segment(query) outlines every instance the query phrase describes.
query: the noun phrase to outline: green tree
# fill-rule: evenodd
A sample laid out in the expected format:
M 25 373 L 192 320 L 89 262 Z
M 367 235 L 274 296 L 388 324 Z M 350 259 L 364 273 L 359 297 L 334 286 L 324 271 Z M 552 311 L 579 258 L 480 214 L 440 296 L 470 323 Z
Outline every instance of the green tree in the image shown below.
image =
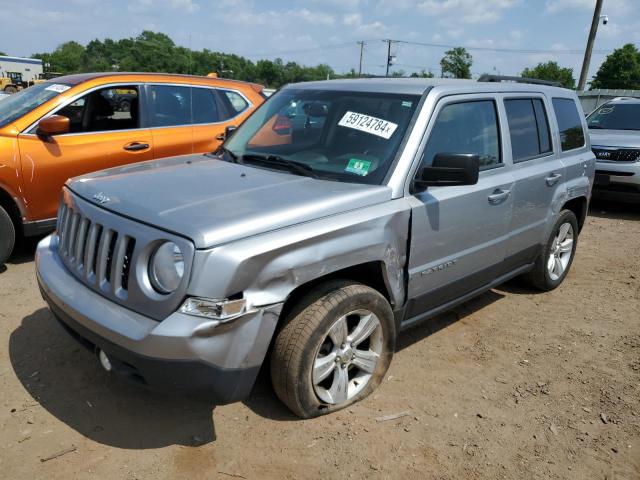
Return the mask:
M 532 68 L 525 68 L 520 75 L 523 77 L 544 80 L 560 82 L 564 88 L 575 89 L 575 80 L 573 77 L 573 69 L 565 67 L 560 67 L 556 61 L 550 61 L 545 63 L 540 63 Z
M 442 76 L 446 78 L 456 78 L 471 79 L 471 66 L 473 62 L 472 56 L 462 47 L 456 47 L 451 50 L 445 52 L 445 56 L 441 59 L 440 63 L 442 71 Z
M 635 45 L 631 44 L 626 44 L 622 48 L 616 49 L 607 57 L 600 67 L 591 84 L 591 88 L 626 89 L 640 89 L 640 53 Z
M 50 65 L 49 70 L 64 73 L 107 71 L 117 70 L 180 73 L 190 73 L 196 75 L 205 75 L 214 71 L 221 77 L 258 82 L 273 87 L 279 87 L 285 83 L 324 79 L 337 77 L 329 65 L 306 66 L 293 62 L 284 63 L 281 59 L 272 60 L 261 60 L 255 63 L 248 59 L 237 55 L 211 51 L 207 49 L 197 51 L 176 45 L 170 37 L 160 32 L 144 31 L 134 38 L 91 40 L 85 47 L 76 42 L 68 42 L 61 45 L 51 52 L 36 54 L 32 58 L 39 58 Z
M 423 69 L 419 72 L 413 72 L 410 76 L 410 77 L 415 78 L 434 78 L 434 75 L 431 71 L 427 72 L 427 71 Z
M 73 41 L 69 41 L 58 46 L 55 51 L 51 53 L 36 54 L 32 57 L 42 59 L 43 63 L 47 63 L 51 64 L 51 70 L 63 73 L 73 73 L 86 71 L 84 67 L 85 63 L 85 48 L 77 42 Z

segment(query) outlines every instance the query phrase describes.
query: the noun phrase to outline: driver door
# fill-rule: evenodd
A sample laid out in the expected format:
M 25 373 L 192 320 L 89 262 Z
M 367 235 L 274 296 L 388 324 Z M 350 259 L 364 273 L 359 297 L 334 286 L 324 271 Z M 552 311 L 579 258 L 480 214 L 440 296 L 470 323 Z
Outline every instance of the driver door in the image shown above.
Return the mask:
M 55 219 L 60 198 L 61 189 L 68 178 L 116 166 L 152 159 L 153 155 L 152 139 L 149 129 L 140 128 L 138 96 L 140 88 L 136 85 L 120 85 L 97 89 L 76 98 L 51 113 L 68 117 L 70 121 L 70 133 L 43 138 L 36 134 L 37 126 L 18 136 L 26 199 L 33 220 Z M 127 111 L 122 111 L 114 104 L 113 100 L 121 90 L 131 91 L 134 96 Z
M 514 182 L 502 148 L 498 109 L 495 99 L 486 96 L 467 95 L 448 97 L 437 106 L 428 136 L 421 155 L 421 165 L 429 165 L 437 153 L 474 153 L 480 156 L 480 171 L 478 183 L 474 185 L 429 187 L 427 190 L 415 193 L 412 199 L 412 230 L 409 265 L 409 299 L 407 319 L 419 320 L 421 314 L 444 306 L 486 285 L 501 274 L 508 244 L 510 223 L 513 205 L 511 192 Z

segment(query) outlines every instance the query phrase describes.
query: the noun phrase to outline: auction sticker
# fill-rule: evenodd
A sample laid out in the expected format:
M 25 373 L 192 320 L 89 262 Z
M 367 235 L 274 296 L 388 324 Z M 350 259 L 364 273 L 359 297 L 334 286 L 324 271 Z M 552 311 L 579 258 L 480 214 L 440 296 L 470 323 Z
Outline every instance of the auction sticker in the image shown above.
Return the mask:
M 67 85 L 59 84 L 54 84 L 45 88 L 45 90 L 53 91 L 55 92 L 62 93 L 70 89 L 71 87 Z
M 396 129 L 398 125 L 389 121 L 371 116 L 354 112 L 347 111 L 338 123 L 341 126 L 354 129 L 378 136 L 387 139 L 389 139 Z

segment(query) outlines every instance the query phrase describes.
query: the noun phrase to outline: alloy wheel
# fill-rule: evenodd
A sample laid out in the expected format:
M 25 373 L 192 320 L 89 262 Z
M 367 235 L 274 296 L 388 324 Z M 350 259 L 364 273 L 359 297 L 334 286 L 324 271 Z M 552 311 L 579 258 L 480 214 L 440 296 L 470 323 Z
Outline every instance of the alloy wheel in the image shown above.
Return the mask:
M 559 227 L 558 232 L 552 243 L 547 265 L 547 269 L 550 279 L 555 281 L 562 277 L 569 263 L 573 253 L 574 235 L 573 227 L 568 221 Z
M 319 399 L 328 404 L 341 404 L 353 398 L 367 385 L 378 364 L 383 345 L 383 335 L 382 328 L 379 318 L 371 311 L 360 309 L 351 312 L 339 318 L 332 326 L 317 351 L 314 361 L 312 376 L 314 390 Z

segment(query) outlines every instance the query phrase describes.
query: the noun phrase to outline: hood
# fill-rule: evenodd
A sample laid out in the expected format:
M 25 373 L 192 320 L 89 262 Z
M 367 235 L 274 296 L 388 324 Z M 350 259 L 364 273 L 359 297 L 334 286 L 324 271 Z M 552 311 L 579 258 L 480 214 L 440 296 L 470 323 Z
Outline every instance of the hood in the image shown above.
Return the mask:
M 589 129 L 589 134 L 592 147 L 603 146 L 631 148 L 640 148 L 640 131 L 624 130 L 611 130 Z
M 327 181 L 235 164 L 202 155 L 192 155 L 140 163 L 107 170 L 72 179 L 66 184 L 71 190 L 89 202 L 99 203 L 102 208 L 189 238 L 195 243 L 196 248 L 205 248 L 285 227 L 390 200 L 392 191 L 389 187 Z

